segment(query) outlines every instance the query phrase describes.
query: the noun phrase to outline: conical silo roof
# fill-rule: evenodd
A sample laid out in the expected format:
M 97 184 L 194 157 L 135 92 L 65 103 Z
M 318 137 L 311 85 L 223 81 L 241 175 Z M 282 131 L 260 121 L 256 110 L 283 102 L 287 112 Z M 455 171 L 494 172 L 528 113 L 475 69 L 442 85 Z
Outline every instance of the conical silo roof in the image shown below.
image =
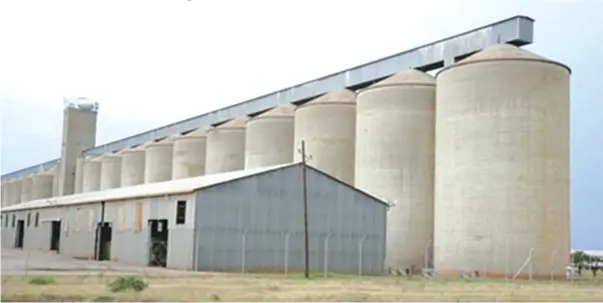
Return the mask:
M 451 68 L 468 64 L 490 61 L 522 60 L 527 61 L 539 61 L 545 63 L 555 64 L 563 67 L 570 71 L 569 67 L 561 63 L 536 54 L 522 48 L 509 44 L 497 44 L 488 47 L 483 50 L 439 71 L 438 74 Z
M 256 117 L 263 117 L 282 116 L 286 116 L 293 115 L 294 112 L 296 107 L 294 104 L 285 104 L 276 107 L 261 114 Z
M 233 129 L 244 128 L 246 123 L 250 118 L 247 116 L 242 116 L 233 119 L 229 121 L 214 128 L 210 129 L 211 132 L 211 130 L 220 129 L 229 129 L 229 128 Z
M 211 127 L 205 127 L 203 128 L 199 128 L 192 131 L 184 135 L 183 137 L 205 137 L 208 131 Z
M 327 103 L 355 103 L 355 99 L 356 95 L 355 93 L 347 89 L 342 90 L 330 92 L 322 96 L 308 102 L 301 106 Z
M 374 88 L 374 87 L 395 85 L 406 84 L 420 84 L 435 85 L 436 81 L 434 77 L 428 74 L 418 70 L 414 69 L 407 69 L 399 72 L 385 79 L 373 84 L 368 88 Z

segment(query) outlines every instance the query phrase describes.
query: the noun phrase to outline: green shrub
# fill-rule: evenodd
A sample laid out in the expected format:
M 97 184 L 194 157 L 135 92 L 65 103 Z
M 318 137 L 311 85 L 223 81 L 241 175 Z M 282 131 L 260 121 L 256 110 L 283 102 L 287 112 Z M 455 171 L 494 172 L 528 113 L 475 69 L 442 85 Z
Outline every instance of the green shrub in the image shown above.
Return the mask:
M 55 282 L 54 278 L 50 276 L 36 276 L 29 279 L 29 284 L 32 285 L 43 285 L 54 284 Z
M 141 278 L 137 276 L 122 276 L 108 284 L 111 292 L 121 292 L 131 290 L 138 292 L 142 291 L 148 287 L 148 284 Z

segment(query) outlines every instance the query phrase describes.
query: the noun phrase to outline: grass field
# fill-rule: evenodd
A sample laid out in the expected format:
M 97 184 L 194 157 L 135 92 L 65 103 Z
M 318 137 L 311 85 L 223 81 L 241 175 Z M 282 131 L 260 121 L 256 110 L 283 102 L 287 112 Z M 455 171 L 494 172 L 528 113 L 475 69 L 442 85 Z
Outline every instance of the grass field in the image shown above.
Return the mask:
M 306 280 L 300 275 L 291 275 L 287 277 L 275 275 L 241 275 L 231 274 L 223 275 L 163 277 L 152 276 L 142 278 L 150 285 L 142 292 L 124 292 L 112 293 L 107 286 L 115 277 L 91 274 L 87 276 L 62 276 L 46 277 L 47 285 L 32 285 L 30 280 L 37 277 L 15 276 L 2 276 L 2 301 L 145 301 L 149 302 L 156 301 L 550 301 L 603 301 L 603 279 L 584 276 L 574 282 L 556 281 L 516 281 L 507 283 L 503 280 L 478 279 L 472 280 L 434 278 L 430 280 L 417 277 L 364 277 L 350 276 L 316 277 Z

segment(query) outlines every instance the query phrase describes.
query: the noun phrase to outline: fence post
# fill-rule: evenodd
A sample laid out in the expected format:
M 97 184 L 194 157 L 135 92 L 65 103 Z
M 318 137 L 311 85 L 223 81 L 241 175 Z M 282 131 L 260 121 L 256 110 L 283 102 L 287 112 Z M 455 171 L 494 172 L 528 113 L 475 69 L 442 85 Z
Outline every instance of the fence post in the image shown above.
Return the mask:
M 326 278 L 328 274 L 329 248 L 329 240 L 331 236 L 331 233 L 330 233 L 326 236 L 324 246 L 325 246 L 324 251 L 324 277 Z
M 529 279 L 531 282 L 532 278 L 533 266 L 533 262 L 532 260 L 533 256 L 534 248 L 531 248 L 529 252 L 528 263 L 529 261 L 528 268 Z
M 288 266 L 289 248 L 289 242 L 291 234 L 291 231 L 290 231 L 286 234 L 285 239 L 284 258 L 284 271 L 286 277 L 288 273 Z
M 557 252 L 557 249 L 556 249 L 551 253 L 550 260 L 550 280 L 553 281 L 554 279 L 554 264 L 555 256 Z
M 359 276 L 362 276 L 363 255 L 363 244 L 366 237 L 366 235 L 363 235 L 361 239 L 359 240 L 358 245 L 359 260 L 358 263 L 358 272 Z
M 246 265 L 246 242 L 247 234 L 249 230 L 249 228 L 246 228 L 244 232 L 242 238 L 242 250 L 241 261 L 242 267 L 241 269 L 242 273 L 245 273 Z
M 430 239 L 426 246 L 424 254 L 424 267 L 425 269 L 429 268 L 429 250 L 432 244 L 433 240 L 431 239 Z

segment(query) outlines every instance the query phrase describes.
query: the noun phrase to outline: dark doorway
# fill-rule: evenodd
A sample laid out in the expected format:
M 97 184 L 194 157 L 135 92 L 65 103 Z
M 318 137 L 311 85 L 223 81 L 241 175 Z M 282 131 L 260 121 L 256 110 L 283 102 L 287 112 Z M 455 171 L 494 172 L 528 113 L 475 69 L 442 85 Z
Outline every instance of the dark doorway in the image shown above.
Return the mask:
M 162 219 L 160 220 L 148 220 L 150 242 L 149 253 L 149 266 L 166 267 L 167 263 L 168 243 L 168 219 Z
M 16 248 L 21 248 L 22 250 L 24 243 L 25 221 L 23 220 L 17 220 L 16 232 L 15 247 Z
M 54 251 L 59 252 L 60 246 L 61 225 L 61 221 L 52 221 L 50 222 L 51 226 L 50 249 L 50 250 Z
M 110 255 L 111 249 L 112 231 L 112 227 L 110 222 L 98 222 L 96 230 L 95 253 L 95 260 L 101 261 L 106 260 L 110 260 L 111 256 Z

